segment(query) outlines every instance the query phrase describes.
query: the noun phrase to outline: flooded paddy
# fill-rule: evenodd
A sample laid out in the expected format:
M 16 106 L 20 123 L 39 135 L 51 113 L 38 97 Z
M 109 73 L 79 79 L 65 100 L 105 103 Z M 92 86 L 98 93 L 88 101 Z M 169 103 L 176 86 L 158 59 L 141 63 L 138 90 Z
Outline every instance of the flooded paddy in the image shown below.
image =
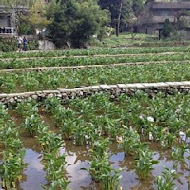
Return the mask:
M 138 174 L 135 169 L 136 161 L 132 155 L 126 154 L 120 146 L 120 142 L 112 141 L 108 151 L 111 155 L 109 159 L 112 168 L 117 169 L 122 168 L 121 174 L 122 178 L 120 179 L 119 186 L 122 190 L 155 190 L 155 177 L 161 175 L 165 168 L 169 168 L 171 170 L 176 170 L 178 177 L 174 180 L 175 186 L 180 190 L 190 190 L 190 155 L 189 151 L 186 151 L 183 157 L 183 162 L 175 162 L 172 156 L 172 148 L 163 148 L 159 141 L 155 141 L 149 140 L 143 136 L 141 136 L 141 141 L 147 143 L 149 151 L 153 151 L 153 159 L 159 162 L 153 165 L 153 169 L 150 173 L 150 176 L 146 179 L 140 179 Z M 68 186 L 71 190 L 102 190 L 102 184 L 94 181 L 88 171 L 81 169 L 84 168 L 89 169 L 92 158 L 91 153 L 91 146 L 87 143 L 81 146 L 76 146 L 72 138 L 69 140 L 65 139 L 59 124 L 55 122 L 55 118 L 43 107 L 39 107 L 38 113 L 45 125 L 50 126 L 49 129 L 56 134 L 61 134 L 64 140 L 65 144 L 60 148 L 59 152 L 66 155 L 66 175 L 70 183 Z M 49 183 L 46 178 L 47 172 L 44 167 L 43 158 L 43 153 L 42 148 L 38 141 L 36 136 L 31 136 L 23 126 L 24 119 L 20 117 L 16 110 L 10 110 L 9 114 L 13 121 L 20 128 L 18 128 L 21 140 L 26 150 L 24 161 L 27 165 L 23 171 L 22 178 L 17 186 L 17 190 L 39 190 L 43 189 L 43 185 L 47 186 Z M 97 108 L 95 111 L 98 117 L 104 114 L 104 110 Z M 91 115 L 90 112 L 84 112 L 85 118 L 89 123 Z M 185 142 L 187 146 L 190 146 L 190 139 L 188 136 Z M 80 111 L 71 106 L 72 109 L 79 115 Z M 108 108 L 106 115 L 112 114 Z M 117 118 L 120 115 L 116 112 L 113 112 Z M 109 108 L 114 103 L 109 103 Z M 4 149 L 1 146 L 1 153 Z M 2 154 L 0 159 L 2 163 Z M 125 107 L 121 103 L 121 107 Z M 106 138 L 106 134 L 102 135 Z
M 151 143 L 150 147 L 154 152 L 154 159 L 159 161 L 159 164 L 154 165 L 154 169 L 151 174 L 150 178 L 147 180 L 139 180 L 138 176 L 134 170 L 134 159 L 129 156 L 125 156 L 125 154 L 122 150 L 118 148 L 118 143 L 113 143 L 110 148 L 110 150 L 113 154 L 110 159 L 110 163 L 112 164 L 113 168 L 123 168 L 123 171 L 121 172 L 122 178 L 120 182 L 120 186 L 125 190 L 152 190 L 153 188 L 154 176 L 159 176 L 164 170 L 164 166 L 174 170 L 174 164 L 171 157 L 171 151 L 162 151 L 157 143 Z M 101 190 L 101 186 L 100 183 L 95 183 L 91 178 L 87 171 L 81 170 L 81 168 L 87 168 L 90 166 L 88 164 L 91 159 L 89 155 L 89 146 L 83 146 L 79 147 L 74 145 L 72 141 L 65 141 L 65 147 L 60 151 L 66 153 L 67 168 L 66 169 L 68 178 L 70 182 L 69 187 L 72 190 Z M 35 138 L 25 136 L 22 140 L 26 149 L 24 161 L 27 165 L 23 173 L 23 178 L 17 188 L 20 190 L 41 190 L 43 189 L 42 185 L 48 184 L 46 177 L 46 173 L 43 168 L 42 159 L 42 155 L 40 149 L 40 147 Z M 188 158 L 190 155 L 186 153 L 184 157 L 186 165 L 185 168 L 182 164 L 178 164 L 177 171 L 179 174 L 179 178 L 175 182 L 176 187 L 180 190 L 189 190 L 190 187 L 188 182 L 190 179 L 190 170 L 188 170 L 189 164 Z M 55 131 L 58 131 L 56 127 Z M 47 122 L 47 119 L 44 120 Z
M 160 175 L 164 171 L 164 167 L 169 167 L 167 168 L 173 169 L 173 161 L 169 160 L 170 154 L 159 150 L 154 150 L 154 159 L 159 160 L 159 164 L 154 165 L 154 169 L 152 172 L 151 177 L 147 180 L 139 180 L 137 175 L 134 171 L 134 165 L 132 157 L 126 157 L 124 152 L 121 151 L 116 143 L 111 145 L 110 149 L 113 153 L 110 159 L 111 164 L 115 168 L 124 168 L 121 174 L 122 178 L 120 182 L 120 186 L 125 190 L 152 190 L 153 186 L 154 176 Z M 88 164 L 91 159 L 88 152 L 89 148 L 84 146 L 80 147 L 75 146 L 71 141 L 66 141 L 65 147 L 61 151 L 66 153 L 66 160 L 68 164 L 66 169 L 68 178 L 70 182 L 69 188 L 73 190 L 101 190 L 101 184 L 93 182 L 87 171 L 81 170 L 81 168 L 87 168 L 90 166 Z M 42 160 L 42 155 L 40 151 L 37 147 L 38 145 L 28 138 L 26 138 L 22 141 L 27 145 L 24 161 L 27 165 L 26 169 L 24 171 L 23 175 L 23 179 L 20 183 L 18 189 L 21 190 L 43 190 L 42 186 L 48 183 L 46 179 L 46 173 L 43 169 Z M 179 178 L 175 181 L 176 187 L 180 190 L 189 190 L 188 180 L 190 180 L 190 171 L 179 164 L 177 170 L 179 174 Z M 190 156 L 189 153 L 185 155 L 186 164 L 188 165 L 187 157 Z

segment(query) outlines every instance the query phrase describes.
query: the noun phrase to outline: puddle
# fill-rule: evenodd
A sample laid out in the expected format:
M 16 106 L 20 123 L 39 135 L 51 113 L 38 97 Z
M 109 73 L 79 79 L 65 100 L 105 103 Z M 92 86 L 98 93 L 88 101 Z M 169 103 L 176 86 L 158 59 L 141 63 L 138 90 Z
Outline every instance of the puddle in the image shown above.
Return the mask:
M 153 190 L 154 176 L 162 175 L 161 174 L 164 170 L 164 166 L 173 169 L 173 161 L 168 160 L 168 156 L 160 156 L 159 152 L 155 151 L 154 158 L 155 160 L 159 160 L 159 163 L 155 165 L 151 175 L 148 180 L 140 181 L 137 175 L 134 170 L 134 159 L 131 157 L 125 157 L 124 152 L 117 148 L 117 144 L 115 143 L 111 145 L 110 150 L 116 154 L 111 156 L 110 161 L 113 167 L 114 168 L 118 168 L 122 167 L 124 170 L 121 172 L 122 178 L 120 182 L 120 186 L 122 186 L 123 190 Z M 83 147 L 77 147 L 73 145 L 71 141 L 66 141 L 66 149 L 61 152 L 66 152 L 68 165 L 67 170 L 70 182 L 69 188 L 73 190 L 101 190 L 100 184 L 96 184 L 92 182 L 91 178 L 87 171 L 79 170 L 84 167 L 87 168 L 89 167 L 88 163 L 90 159 L 88 155 L 87 148 Z M 188 175 L 190 174 L 188 170 L 182 170 L 179 164 L 177 171 L 180 175 L 179 180 L 175 180 L 176 187 L 180 190 L 188 190 Z M 190 154 L 186 154 L 185 157 L 186 157 Z
M 26 154 L 24 160 L 24 161 L 27 165 L 27 167 L 24 171 L 24 175 L 26 175 L 26 177 L 25 181 L 21 182 L 20 185 L 21 189 L 26 190 L 43 190 L 42 185 L 48 184 L 45 178 L 46 174 L 47 173 L 43 170 L 43 166 L 41 163 L 41 154 L 32 150 L 33 149 L 28 149 L 26 150 Z

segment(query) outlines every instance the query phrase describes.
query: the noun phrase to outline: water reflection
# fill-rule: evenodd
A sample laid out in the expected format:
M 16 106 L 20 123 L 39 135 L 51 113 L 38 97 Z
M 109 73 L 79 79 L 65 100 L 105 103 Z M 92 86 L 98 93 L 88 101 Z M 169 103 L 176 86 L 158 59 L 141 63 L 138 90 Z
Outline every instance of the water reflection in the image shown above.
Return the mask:
M 44 188 L 40 187 L 45 184 L 47 184 L 47 182 L 45 178 L 46 174 L 44 170 L 43 169 L 43 165 L 39 162 L 41 162 L 41 154 L 32 150 L 33 149 L 27 149 L 26 152 L 25 159 L 24 157 L 24 162 L 27 163 L 27 167 L 24 173 L 27 177 L 24 181 L 20 183 L 20 187 L 24 190 L 41 190 Z
M 154 159 L 159 161 L 159 163 L 155 165 L 151 175 L 148 180 L 139 180 L 137 175 L 134 170 L 135 166 L 135 162 L 133 157 L 129 156 L 125 156 L 125 153 L 121 151 L 118 147 L 116 143 L 111 145 L 110 149 L 113 153 L 110 159 L 110 163 L 112 164 L 113 168 L 121 168 L 125 169 L 121 172 L 122 178 L 120 182 L 120 186 L 122 186 L 124 190 L 150 190 L 154 189 L 154 177 L 160 175 L 164 171 L 164 167 L 169 167 L 167 168 L 173 169 L 173 162 L 171 159 L 171 151 L 156 150 L 158 146 L 152 147 L 154 149 Z M 67 170 L 69 178 L 71 182 L 69 186 L 72 190 L 101 190 L 100 184 L 94 183 L 91 178 L 87 171 L 79 170 L 84 167 L 87 168 L 89 167 L 88 162 L 90 158 L 88 154 L 88 147 L 78 147 L 73 145 L 71 141 L 67 141 L 65 150 L 64 150 L 67 155 L 67 160 L 68 164 Z M 189 172 L 186 167 L 184 170 L 179 163 L 177 171 L 180 175 L 179 174 L 179 179 L 175 181 L 176 187 L 181 190 L 188 190 L 188 186 Z M 190 155 L 186 153 L 185 160 Z

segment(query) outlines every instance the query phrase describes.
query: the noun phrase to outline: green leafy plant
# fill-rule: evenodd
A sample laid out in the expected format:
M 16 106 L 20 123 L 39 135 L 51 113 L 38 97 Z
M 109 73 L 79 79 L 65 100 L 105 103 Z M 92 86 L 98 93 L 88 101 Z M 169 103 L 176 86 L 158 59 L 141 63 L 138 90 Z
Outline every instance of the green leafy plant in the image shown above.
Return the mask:
M 137 159 L 136 161 L 136 165 L 135 169 L 140 179 L 147 179 L 149 176 L 152 169 L 153 171 L 153 165 L 158 163 L 158 161 L 157 160 L 153 160 L 153 152 L 147 150 L 143 151 L 145 150 L 139 150 L 139 154 Z
M 127 154 L 136 156 L 139 152 L 139 150 L 142 150 L 146 148 L 146 144 L 145 143 L 141 143 L 140 140 L 140 136 L 134 129 L 124 128 L 124 132 L 123 135 L 122 140 L 119 146 L 123 149 L 126 155 L 127 155 Z
M 174 187 L 175 183 L 174 185 L 174 181 L 178 176 L 175 170 L 170 170 L 169 168 L 165 168 L 164 173 L 163 171 L 161 176 L 157 176 L 155 179 L 155 189 L 158 190 L 177 190 L 177 187 Z

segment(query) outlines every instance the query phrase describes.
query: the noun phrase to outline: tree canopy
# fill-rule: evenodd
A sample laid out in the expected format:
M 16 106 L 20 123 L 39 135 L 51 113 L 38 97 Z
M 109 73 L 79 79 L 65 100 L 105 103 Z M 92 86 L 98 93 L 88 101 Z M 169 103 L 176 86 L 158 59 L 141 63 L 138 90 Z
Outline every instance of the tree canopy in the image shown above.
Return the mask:
M 57 47 L 61 47 L 66 44 L 70 45 L 74 47 L 79 47 L 84 46 L 86 42 L 88 42 L 91 36 L 100 32 L 102 27 L 107 23 L 108 19 L 108 11 L 101 9 L 96 0 L 60 0 L 52 3 L 54 4 L 50 8 L 50 15 L 48 16 L 53 18 L 53 22 L 48 26 L 49 34 L 50 37 Z
M 47 25 L 51 23 L 51 18 L 49 19 L 47 19 L 47 5 L 43 3 L 45 2 L 43 0 L 39 0 L 35 2 L 34 2 L 30 8 L 29 9 L 27 14 L 22 16 L 22 18 L 21 18 L 23 22 L 28 23 L 32 28 L 41 30 L 47 26 Z
M 139 17 L 143 11 L 144 3 L 147 1 L 145 0 L 99 0 L 99 3 L 102 9 L 107 9 L 110 11 L 111 15 L 111 26 L 115 28 L 116 29 L 116 33 L 117 37 L 119 34 L 119 30 L 123 27 L 127 26 L 128 25 L 126 24 L 131 22 L 131 20 L 138 19 L 138 15 Z
M 24 6 L 29 7 L 34 4 L 34 2 L 38 1 L 36 0 L 1 0 L 1 5 L 9 6 L 13 8 L 14 8 L 18 6 Z

